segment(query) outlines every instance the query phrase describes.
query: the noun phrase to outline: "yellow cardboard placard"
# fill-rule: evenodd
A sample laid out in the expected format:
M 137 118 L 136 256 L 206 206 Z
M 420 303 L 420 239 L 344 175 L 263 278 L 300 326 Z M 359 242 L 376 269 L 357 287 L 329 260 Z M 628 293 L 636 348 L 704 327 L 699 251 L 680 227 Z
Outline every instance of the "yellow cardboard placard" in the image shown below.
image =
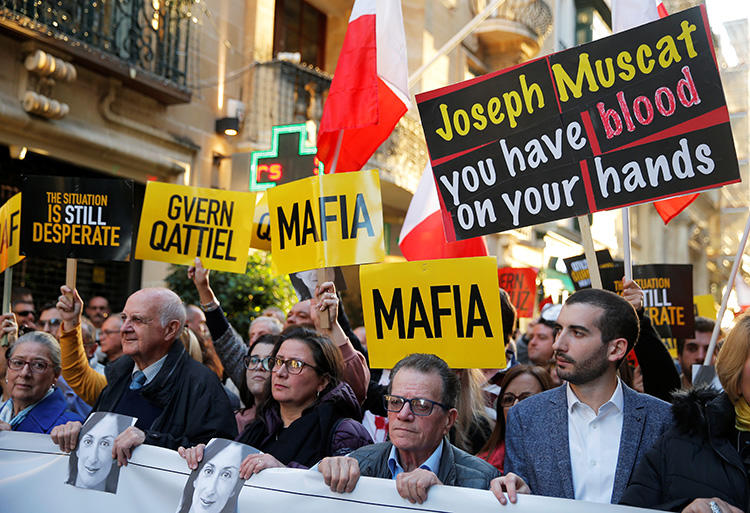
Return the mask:
M 24 258 L 20 253 L 21 206 L 22 197 L 21 193 L 17 193 L 6 202 L 0 209 L 0 273 L 9 267 L 14 265 Z
M 245 273 L 253 216 L 254 198 L 251 193 L 184 186 L 150 181 L 147 185 L 138 234 L 135 258 L 154 260 L 191 266 L 198 255 L 205 268 L 238 273 Z
M 250 247 L 266 251 L 271 251 L 272 247 L 271 242 L 271 227 L 267 196 L 266 192 L 255 192 L 255 204 L 251 237 Z
M 442 358 L 453 368 L 504 368 L 506 364 L 504 342 L 497 277 L 497 265 L 495 257 L 474 257 L 368 265 L 360 267 L 360 285 L 370 364 L 374 368 L 391 368 L 402 358 L 413 353 L 432 353 Z
M 697 316 L 701 316 L 715 321 L 718 313 L 718 306 L 711 294 L 706 294 L 704 295 L 694 295 L 695 315 Z
M 380 186 L 377 170 L 314 176 L 271 188 L 267 191 L 272 230 L 272 249 L 274 270 L 278 275 L 321 268 L 383 261 L 385 257 Z

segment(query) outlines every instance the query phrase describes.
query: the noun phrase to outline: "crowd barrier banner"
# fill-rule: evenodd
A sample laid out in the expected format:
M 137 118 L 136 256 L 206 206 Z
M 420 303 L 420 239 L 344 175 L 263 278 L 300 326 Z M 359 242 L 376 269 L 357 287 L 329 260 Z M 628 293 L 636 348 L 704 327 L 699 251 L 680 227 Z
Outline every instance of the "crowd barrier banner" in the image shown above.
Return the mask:
M 633 279 L 643 291 L 644 295 L 643 302 L 644 310 L 651 320 L 658 333 L 665 338 L 694 338 L 694 317 L 692 265 L 658 264 L 633 266 Z M 618 264 L 611 268 L 602 270 L 603 288 L 622 294 L 623 264 Z
M 0 494 L 3 498 L 3 513 L 35 513 L 53 511 L 84 513 L 172 513 L 191 510 L 180 508 L 184 490 L 188 487 L 187 497 L 199 499 L 206 494 L 197 477 L 189 481 L 190 473 L 183 459 L 174 451 L 146 445 L 136 448 L 128 466 L 120 469 L 117 493 L 78 488 L 67 484 L 69 456 L 59 451 L 48 435 L 11 432 L 0 432 Z M 346 494 L 333 493 L 324 483 L 321 474 L 315 470 L 267 469 L 245 481 L 238 496 L 237 512 L 255 513 L 303 510 L 308 513 L 396 513 L 425 512 L 434 513 L 465 512 L 470 508 L 473 513 L 496 513 L 503 510 L 492 493 L 488 491 L 444 486 L 433 486 L 424 505 L 412 504 L 398 496 L 394 481 L 383 479 L 361 478 L 354 492 Z M 507 510 L 516 513 L 537 513 L 553 511 L 560 513 L 646 513 L 654 510 L 533 496 L 520 496 L 517 504 Z M 212 511 L 222 490 L 218 485 L 206 508 L 193 508 L 195 512 Z
M 182 265 L 192 265 L 196 256 L 200 257 L 203 267 L 210 269 L 244 274 L 249 250 L 255 200 L 252 193 L 193 187 L 151 181 L 147 185 L 138 233 L 135 257 L 139 259 L 157 260 Z
M 705 9 L 702 5 L 653 22 L 521 65 L 415 96 L 439 193 L 447 241 L 453 241 L 707 189 L 741 180 Z
M 271 240 L 271 230 L 270 217 L 266 192 L 257 192 L 255 195 L 255 204 L 250 245 L 251 248 L 267 251 L 271 251 L 272 247 Z
M 413 353 L 431 353 L 443 358 L 451 368 L 504 368 L 506 364 L 498 289 L 496 259 L 493 256 L 377 264 L 360 267 L 360 286 L 370 362 L 372 368 L 391 368 L 406 355 Z
M 0 272 L 16 264 L 24 258 L 20 253 L 21 212 L 22 194 L 18 192 L 6 202 L 0 209 Z
M 518 317 L 531 318 L 534 316 L 534 310 L 536 290 L 536 283 L 537 271 L 532 268 L 517 268 L 505 267 L 498 269 L 498 276 L 499 286 L 509 294 L 511 302 L 516 309 Z
M 274 271 L 278 274 L 289 274 L 294 272 L 338 266 L 380 262 L 385 258 L 380 184 L 377 170 L 314 176 L 271 188 L 267 191 L 272 230 L 271 239 Z
M 125 261 L 130 260 L 134 210 L 133 182 L 129 180 L 46 176 L 24 176 L 22 182 L 21 222 L 21 251 L 24 255 L 62 259 L 66 258 Z
M 591 288 L 591 279 L 588 267 L 588 264 L 585 253 L 574 257 L 563 258 L 568 274 L 572 281 L 576 291 L 586 288 Z M 604 249 L 596 251 L 596 258 L 599 269 L 611 268 L 614 264 L 610 253 L 608 249 Z

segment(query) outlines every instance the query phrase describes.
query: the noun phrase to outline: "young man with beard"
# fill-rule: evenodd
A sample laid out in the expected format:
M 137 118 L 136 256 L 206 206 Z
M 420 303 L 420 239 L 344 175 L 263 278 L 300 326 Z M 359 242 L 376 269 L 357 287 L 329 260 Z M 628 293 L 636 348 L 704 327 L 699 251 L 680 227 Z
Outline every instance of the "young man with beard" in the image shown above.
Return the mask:
M 639 323 L 634 306 L 625 299 L 611 292 L 594 289 L 585 289 L 575 293 L 566 301 L 557 320 L 556 338 L 553 345 L 558 376 L 567 383 L 555 389 L 530 397 L 512 408 L 507 418 L 505 476 L 492 480 L 491 489 L 501 503 L 515 502 L 517 492 L 603 503 L 619 503 L 633 469 L 671 423 L 669 404 L 653 397 L 635 392 L 619 380 L 617 369 L 637 340 L 639 333 Z M 638 288 L 626 281 L 626 297 Z

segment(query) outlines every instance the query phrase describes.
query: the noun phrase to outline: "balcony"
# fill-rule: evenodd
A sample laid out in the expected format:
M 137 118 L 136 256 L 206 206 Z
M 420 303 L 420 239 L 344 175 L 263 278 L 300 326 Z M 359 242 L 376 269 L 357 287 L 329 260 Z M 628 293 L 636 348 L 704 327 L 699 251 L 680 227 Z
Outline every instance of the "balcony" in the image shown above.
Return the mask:
M 284 61 L 275 60 L 254 66 L 252 78 L 253 93 L 248 102 L 248 112 L 242 134 L 245 138 L 262 147 L 270 147 L 271 127 L 279 125 L 312 121 L 315 127 L 319 126 L 324 104 L 331 82 L 331 77 L 317 69 Z M 406 115 L 399 122 L 391 135 L 378 149 L 368 163 L 368 167 L 381 169 L 381 178 L 397 185 L 401 188 L 413 192 L 416 187 L 427 159 L 426 146 L 419 121 Z
M 506 0 L 477 28 L 475 32 L 484 50 L 486 60 L 490 65 L 491 69 L 500 69 L 523 62 L 533 57 L 538 53 L 544 39 L 552 26 L 553 17 L 549 6 L 542 0 Z M 475 15 L 484 10 L 488 4 L 488 0 L 471 0 L 470 4 Z
M 72 59 L 76 63 L 106 75 L 118 78 L 124 83 L 153 97 L 166 104 L 186 103 L 190 101 L 191 93 L 187 86 L 188 64 L 188 50 L 190 46 L 191 12 L 192 0 L 167 1 L 163 0 L 78 0 L 69 2 L 44 0 L 0 0 L 0 29 L 19 39 L 37 41 Z

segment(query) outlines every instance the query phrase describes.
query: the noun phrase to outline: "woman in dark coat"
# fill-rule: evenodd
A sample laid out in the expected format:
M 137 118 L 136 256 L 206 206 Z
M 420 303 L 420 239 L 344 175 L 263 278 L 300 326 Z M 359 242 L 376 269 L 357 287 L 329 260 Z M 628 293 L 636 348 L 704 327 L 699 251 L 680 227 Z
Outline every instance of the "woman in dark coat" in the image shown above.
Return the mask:
M 355 418 L 361 418 L 359 402 L 350 386 L 341 380 L 343 365 L 340 351 L 330 340 L 309 329 L 299 327 L 288 329 L 280 335 L 271 354 L 268 399 L 259 407 L 256 419 L 238 436 L 238 440 L 265 453 L 250 455 L 243 462 L 240 470 L 242 479 L 267 468 L 284 467 L 308 468 L 324 457 L 342 455 L 373 442 L 365 429 Z M 202 455 L 202 447 L 198 446 L 187 450 L 181 448 L 180 452 L 186 459 L 190 468 L 195 468 Z
M 636 470 L 621 502 L 628 505 L 689 513 L 739 513 L 750 510 L 750 405 L 750 315 L 744 315 L 736 323 L 723 346 L 716 363 L 716 370 L 725 392 L 706 389 L 687 390 L 675 394 L 673 405 L 674 425 L 647 455 Z

